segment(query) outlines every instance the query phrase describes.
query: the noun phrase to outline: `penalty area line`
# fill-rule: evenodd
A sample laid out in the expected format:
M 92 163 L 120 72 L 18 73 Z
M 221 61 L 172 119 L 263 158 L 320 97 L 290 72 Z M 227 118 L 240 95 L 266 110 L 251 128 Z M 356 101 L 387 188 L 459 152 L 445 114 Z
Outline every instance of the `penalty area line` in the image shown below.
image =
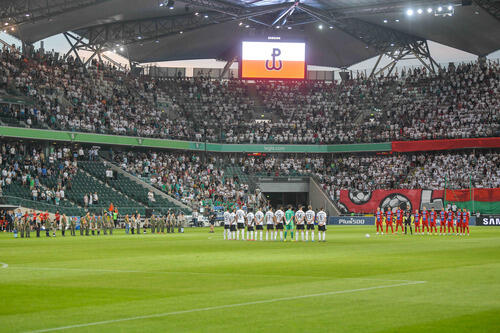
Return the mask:
M 51 328 L 28 331 L 30 333 L 37 333 L 58 331 L 70 329 L 102 325 L 135 320 L 158 318 L 176 315 L 186 314 L 207 311 L 231 308 L 254 305 L 302 299 L 317 297 L 350 293 L 360 292 L 381 289 L 391 288 L 403 286 L 421 284 L 426 283 L 426 281 L 414 281 L 402 283 L 354 289 L 334 291 L 312 294 L 278 298 L 264 300 L 254 301 L 216 306 L 192 309 L 177 311 L 131 317 L 109 320 L 85 323 Z

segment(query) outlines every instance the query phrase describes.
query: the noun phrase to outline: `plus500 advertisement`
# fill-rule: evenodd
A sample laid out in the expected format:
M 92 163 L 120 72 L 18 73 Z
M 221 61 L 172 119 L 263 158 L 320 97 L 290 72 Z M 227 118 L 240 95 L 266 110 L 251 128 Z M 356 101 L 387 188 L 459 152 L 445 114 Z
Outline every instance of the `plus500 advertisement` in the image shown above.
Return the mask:
M 254 42 L 244 41 L 242 44 L 242 53 L 240 65 L 241 67 L 241 78 L 246 79 L 304 79 L 306 71 L 305 54 L 305 43 L 279 42 Z

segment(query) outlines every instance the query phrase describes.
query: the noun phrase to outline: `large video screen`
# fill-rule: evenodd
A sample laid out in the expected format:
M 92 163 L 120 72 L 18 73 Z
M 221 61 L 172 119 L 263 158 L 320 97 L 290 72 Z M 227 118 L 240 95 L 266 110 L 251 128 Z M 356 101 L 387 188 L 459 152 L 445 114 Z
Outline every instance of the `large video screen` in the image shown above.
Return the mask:
M 287 42 L 275 42 L 273 41 L 265 42 L 242 41 L 242 54 L 240 63 L 241 71 L 241 78 L 246 79 L 304 79 L 306 73 L 305 50 L 305 43 Z

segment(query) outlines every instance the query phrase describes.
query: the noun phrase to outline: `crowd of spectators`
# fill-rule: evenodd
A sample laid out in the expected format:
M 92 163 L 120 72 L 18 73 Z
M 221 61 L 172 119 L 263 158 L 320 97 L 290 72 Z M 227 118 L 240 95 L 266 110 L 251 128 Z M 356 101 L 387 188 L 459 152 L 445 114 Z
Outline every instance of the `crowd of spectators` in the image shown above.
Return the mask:
M 490 61 L 482 65 L 478 63 L 461 64 L 456 66 L 451 66 L 446 70 L 441 70 L 435 75 L 430 75 L 424 69 L 416 69 L 408 73 L 402 73 L 401 77 L 384 100 L 385 104 L 379 118 L 379 126 L 375 128 L 380 133 L 375 136 L 376 141 L 441 139 L 498 136 L 500 117 L 500 65 L 496 62 Z
M 221 157 L 213 155 L 204 156 L 200 154 L 186 153 L 156 152 L 144 153 L 130 151 L 126 153 L 115 153 L 114 161 L 126 171 L 149 182 L 164 192 L 193 207 L 205 206 L 207 202 L 221 204 L 240 204 L 249 200 L 248 191 L 248 184 L 243 183 L 236 177 L 229 177 L 225 175 L 224 163 Z
M 272 112 L 278 120 L 268 123 L 264 122 L 253 124 L 235 142 L 267 142 L 304 144 L 327 143 L 344 143 L 357 142 L 361 138 L 371 142 L 370 129 L 374 127 L 373 121 L 363 121 L 363 114 L 377 104 L 387 86 L 393 82 L 393 77 L 381 77 L 370 80 L 360 79 L 353 79 L 342 83 L 317 81 L 279 82 L 258 81 L 256 87 L 262 97 L 266 111 Z M 360 117 L 360 121 L 356 121 Z
M 157 151 L 142 152 L 136 151 L 112 151 L 113 161 L 123 169 L 147 182 L 173 197 L 194 208 L 215 205 L 254 205 L 257 201 L 256 192 L 252 191 L 250 176 L 314 176 L 330 197 L 336 201 L 340 196 L 340 190 L 369 191 L 377 189 L 431 189 L 496 188 L 500 187 L 500 153 L 496 150 L 465 150 L 458 152 L 434 152 L 387 154 L 270 154 L 266 156 L 250 156 L 242 154 L 227 154 Z M 71 148 L 63 145 L 47 146 L 19 143 L 3 143 L 0 147 L 0 188 L 7 196 L 11 185 L 20 186 L 30 192 L 33 200 L 59 205 L 71 187 L 72 179 L 78 169 L 78 159 L 87 159 L 84 148 Z M 98 193 L 89 188 L 83 199 L 85 207 L 98 204 Z M 149 191 L 148 200 L 154 203 L 155 195 Z M 91 149 L 89 156 L 96 158 L 95 151 Z
M 71 188 L 72 177 L 76 174 L 77 166 L 76 158 L 78 154 L 75 150 L 74 154 L 68 147 L 63 147 L 42 149 L 39 145 L 5 143 L 1 145 L 0 164 L 1 175 L 0 180 L 0 186 L 2 194 L 8 195 L 12 186 L 19 186 L 23 188 L 29 189 L 32 201 L 42 201 L 54 205 L 60 205 L 65 198 L 66 191 Z
M 145 76 L 135 76 L 95 61 L 85 68 L 70 57 L 63 59 L 52 53 L 39 52 L 27 59 L 15 49 L 5 48 L 0 52 L 0 89 L 8 93 L 26 95 L 34 104 L 1 108 L 1 114 L 22 121 L 27 126 L 111 134 L 235 143 L 291 143 L 304 144 L 372 142 L 442 138 L 484 137 L 499 135 L 500 65 L 496 62 L 462 64 L 441 69 L 435 74 L 419 68 L 399 72 L 387 77 L 359 78 L 336 82 L 309 81 L 289 82 L 258 81 L 251 83 L 239 80 L 220 80 L 205 78 L 159 80 Z M 260 114 L 272 115 L 261 120 Z
M 208 200 L 224 202 L 255 202 L 255 196 L 248 193 L 248 185 L 240 181 L 238 177 L 225 177 L 225 170 L 232 165 L 240 169 L 240 175 L 259 176 L 315 176 L 329 196 L 334 200 L 339 200 L 341 189 L 360 191 L 369 191 L 377 189 L 415 189 L 419 188 L 430 189 L 460 189 L 472 187 L 479 188 L 493 188 L 500 187 L 500 154 L 496 151 L 465 151 L 463 152 L 436 152 L 378 155 L 363 155 L 345 154 L 321 155 L 317 154 L 305 155 L 289 154 L 270 155 L 265 157 L 240 155 L 229 156 L 210 154 L 203 156 L 191 153 L 152 152 L 146 153 L 127 152 L 115 154 L 115 162 L 125 170 L 139 177 L 149 180 L 154 185 L 188 204 Z
M 303 156 L 299 155 L 270 156 L 265 158 L 247 157 L 241 157 L 235 162 L 244 173 L 259 175 L 276 176 L 309 175 L 315 176 L 332 199 L 339 200 L 341 189 L 361 191 L 369 191 L 377 189 L 416 189 L 420 188 L 433 190 L 446 188 L 451 189 L 462 189 L 471 187 L 480 188 L 500 188 L 500 155 L 497 151 L 487 152 L 480 151 L 474 152 L 466 151 L 464 152 L 433 152 L 402 154 L 376 155 L 329 155 L 325 157 L 316 154 Z
M 85 193 L 83 197 L 84 206 L 85 208 L 89 207 L 93 205 L 98 205 L 99 203 L 99 198 L 97 192 L 93 192 L 95 193 Z

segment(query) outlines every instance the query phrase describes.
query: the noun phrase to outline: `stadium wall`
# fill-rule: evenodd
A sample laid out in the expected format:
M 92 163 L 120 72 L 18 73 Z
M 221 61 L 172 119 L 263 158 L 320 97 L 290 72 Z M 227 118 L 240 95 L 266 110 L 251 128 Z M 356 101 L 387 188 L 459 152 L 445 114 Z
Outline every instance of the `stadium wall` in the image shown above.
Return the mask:
M 330 216 L 328 220 L 328 225 L 375 225 L 375 216 Z M 483 222 L 486 224 L 480 224 L 476 223 L 476 217 L 472 215 L 469 221 L 469 225 L 488 225 L 488 222 Z M 492 219 L 488 219 L 489 222 Z M 500 226 L 500 221 L 499 224 Z
M 391 142 L 385 143 L 350 144 L 322 145 L 304 145 L 282 144 L 225 144 L 207 143 L 206 146 L 209 152 L 229 152 L 252 153 L 256 152 L 277 153 L 332 153 L 355 152 L 378 152 L 391 151 Z
M 208 143 L 166 139 L 148 138 L 67 131 L 61 131 L 3 126 L 0 126 L 0 137 L 9 137 L 56 141 L 110 145 L 153 148 L 174 149 L 228 153 L 232 152 L 243 153 L 261 152 L 266 153 L 335 153 L 358 152 L 404 152 L 469 148 L 500 148 L 500 138 L 459 139 L 441 140 L 401 141 L 377 143 L 310 145 L 278 144 L 230 144 Z
M 0 137 L 9 137 L 55 141 L 61 141 L 81 143 L 87 143 L 107 145 L 119 145 L 124 146 L 153 148 L 176 149 L 196 151 L 221 152 L 238 152 L 242 153 L 257 152 L 298 153 L 367 152 L 372 152 L 391 151 L 391 143 L 344 144 L 334 145 L 299 145 L 277 144 L 222 144 L 175 140 L 112 135 L 64 131 L 60 131 L 2 126 L 0 126 Z
M 476 225 L 479 226 L 500 226 L 500 215 L 482 215 L 477 219 L 476 220 Z
M 500 147 L 500 138 L 496 137 L 490 138 L 480 138 L 458 139 L 434 140 L 406 141 L 392 141 L 392 152 L 404 152 L 427 151 L 474 148 L 495 148 Z
M 485 189 L 483 188 L 475 188 L 473 189 L 449 190 L 402 189 L 396 190 L 376 190 L 369 192 L 364 192 L 344 190 L 340 190 L 340 205 L 347 211 L 353 213 L 374 213 L 378 207 L 383 208 L 391 208 L 398 207 L 404 203 L 412 210 L 425 208 L 440 210 L 449 203 L 454 203 L 459 208 L 465 208 L 473 212 L 479 211 L 483 214 L 500 214 L 500 188 Z
M 205 150 L 202 143 L 186 141 L 161 139 L 111 135 L 88 133 L 37 129 L 0 126 L 0 137 L 11 137 L 31 139 L 70 142 L 100 144 L 109 145 L 134 146 L 141 146 L 155 148 L 165 148 L 189 150 Z

